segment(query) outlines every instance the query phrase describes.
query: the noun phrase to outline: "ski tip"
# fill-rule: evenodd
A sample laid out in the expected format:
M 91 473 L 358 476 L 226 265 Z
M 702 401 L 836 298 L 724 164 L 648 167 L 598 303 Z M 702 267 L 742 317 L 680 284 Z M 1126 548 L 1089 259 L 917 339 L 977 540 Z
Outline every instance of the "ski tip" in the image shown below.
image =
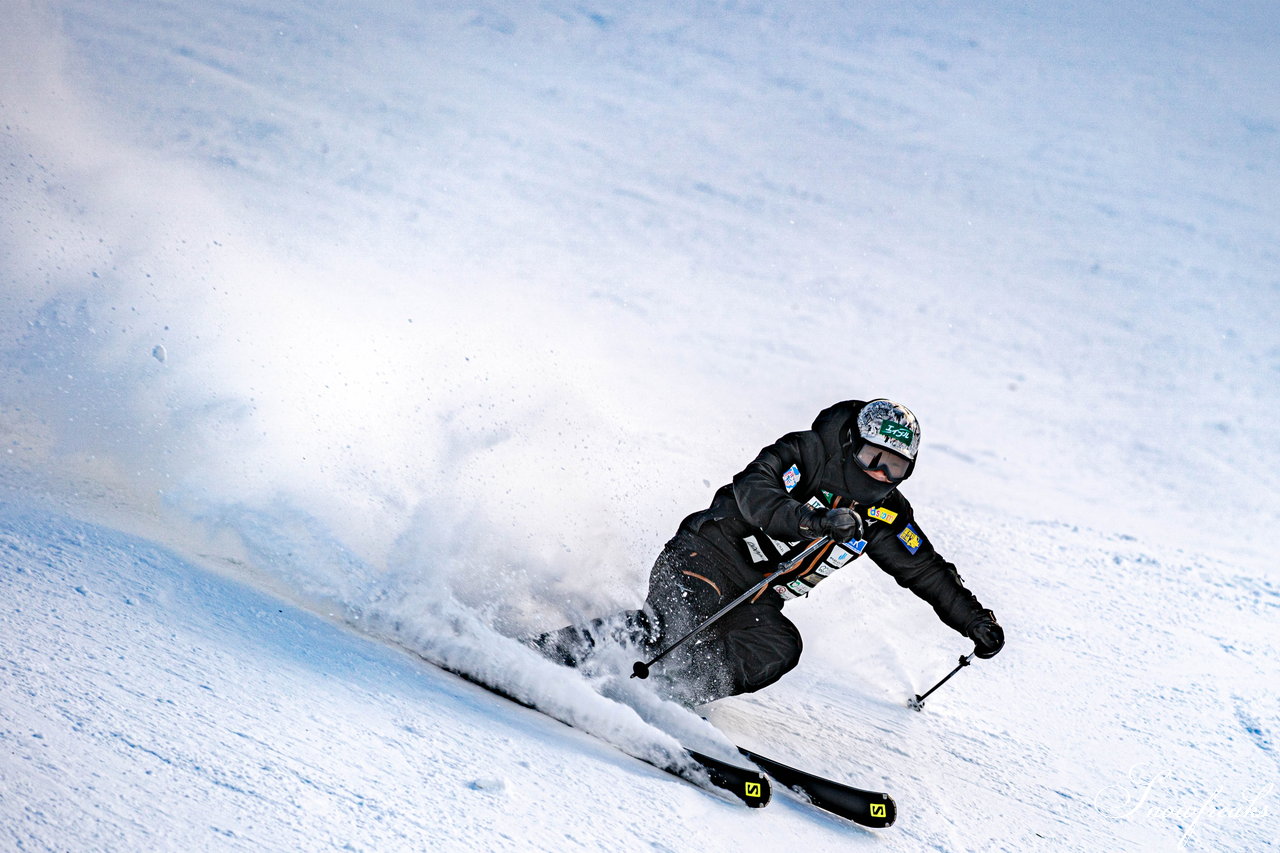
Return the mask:
M 897 815 L 896 804 L 893 798 L 888 794 L 880 794 L 878 798 L 874 799 L 867 804 L 868 812 L 862 819 L 858 819 L 857 822 L 870 828 L 887 828 L 895 822 Z
M 743 788 L 739 797 L 749 808 L 763 808 L 769 804 L 771 797 L 771 789 L 769 780 L 762 775 L 758 780 L 750 780 L 743 783 Z
M 730 794 L 751 808 L 761 808 L 768 805 L 772 796 L 771 782 L 767 775 L 757 769 L 746 768 L 720 760 L 692 750 L 686 750 L 687 754 L 695 760 L 707 774 L 712 785 Z
M 712 784 L 732 795 L 750 808 L 763 808 L 770 803 L 772 795 L 771 780 L 764 774 L 756 774 L 746 771 L 725 773 L 718 768 L 709 768 Z

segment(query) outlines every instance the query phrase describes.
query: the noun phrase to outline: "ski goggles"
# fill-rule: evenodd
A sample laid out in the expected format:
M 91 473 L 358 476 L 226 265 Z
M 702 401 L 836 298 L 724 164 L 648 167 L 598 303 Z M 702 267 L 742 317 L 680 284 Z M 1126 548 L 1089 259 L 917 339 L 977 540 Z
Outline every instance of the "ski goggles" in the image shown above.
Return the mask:
M 878 470 L 885 474 L 891 481 L 897 482 L 902 480 L 910 473 L 912 466 L 912 460 L 906 458 L 885 448 L 863 441 L 854 455 L 854 459 L 857 465 L 865 471 L 873 471 Z

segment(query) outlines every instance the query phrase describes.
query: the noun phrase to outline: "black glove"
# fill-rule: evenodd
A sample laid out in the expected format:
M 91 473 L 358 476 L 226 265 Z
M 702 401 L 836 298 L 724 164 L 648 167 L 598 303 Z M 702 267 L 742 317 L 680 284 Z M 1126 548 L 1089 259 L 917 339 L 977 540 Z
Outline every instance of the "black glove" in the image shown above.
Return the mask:
M 986 610 L 971 620 L 965 633 L 975 642 L 974 654 L 981 659 L 990 659 L 1000 652 L 1005 643 L 1004 633 L 1001 627 L 997 622 L 992 611 Z
M 833 509 L 817 509 L 807 506 L 802 506 L 800 517 L 800 531 L 813 539 L 826 534 L 836 543 L 845 543 L 863 538 L 863 520 L 857 512 L 850 508 L 844 507 Z

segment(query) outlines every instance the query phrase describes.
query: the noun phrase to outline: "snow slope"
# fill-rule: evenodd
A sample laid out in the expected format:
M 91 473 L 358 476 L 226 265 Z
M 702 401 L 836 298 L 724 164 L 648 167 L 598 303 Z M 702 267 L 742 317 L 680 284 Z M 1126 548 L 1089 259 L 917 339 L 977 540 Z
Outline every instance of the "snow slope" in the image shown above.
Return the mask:
M 1268 547 L 1280 520 L 1278 171 L 1280 17 L 1271 4 L 858 4 L 529 4 L 88 2 L 8 0 L 0 46 L 0 318 L 5 558 L 0 811 L 14 847 L 614 848 L 619 839 L 678 850 L 886 845 L 892 849 L 1259 849 L 1277 837 L 1277 572 Z M 711 720 L 762 750 L 899 797 L 900 824 L 875 835 L 786 806 L 751 815 L 427 669 L 387 641 L 481 661 L 637 751 L 669 747 L 669 736 L 525 657 L 499 636 L 636 604 L 660 543 L 762 446 L 839 398 L 896 396 L 922 416 L 925 455 L 906 491 L 931 536 L 1008 628 L 1008 651 L 959 675 L 916 716 L 901 703 L 948 670 L 966 645 L 868 564 L 787 609 L 807 638 L 802 665 L 774 688 L 713 705 Z M 592 794 L 591 812 L 548 807 L 559 790 Z M 713 739 L 696 720 L 668 715 L 662 726 Z

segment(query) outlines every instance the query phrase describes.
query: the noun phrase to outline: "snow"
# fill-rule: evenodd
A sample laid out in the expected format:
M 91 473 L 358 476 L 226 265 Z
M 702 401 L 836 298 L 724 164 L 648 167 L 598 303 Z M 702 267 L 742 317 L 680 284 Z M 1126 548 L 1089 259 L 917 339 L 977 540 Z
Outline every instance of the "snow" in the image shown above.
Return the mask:
M 206 572 L 149 542 L 44 512 L 29 512 L 5 505 L 5 600 L 22 602 L 4 613 L 6 700 L 0 714 L 6 758 L 2 769 L 6 848 L 165 849 L 549 849 L 610 847 L 617 806 L 598 808 L 600 790 L 618 789 L 645 805 L 627 830 L 634 841 L 673 850 L 687 843 L 715 846 L 713 827 L 741 818 L 741 808 L 716 799 L 534 712 L 518 708 L 396 650 L 359 638 L 313 615 Z M 819 847 L 839 840 L 841 829 L 807 820 L 798 813 L 767 831 L 796 833 Z
M 1270 3 L 868 4 L 475 4 L 6 1 L 0 61 L 0 543 L 0 846 L 16 849 L 673 849 L 1263 849 L 1277 838 L 1277 574 L 1270 548 L 1280 517 L 1279 159 L 1280 18 Z M 637 755 L 669 754 L 677 737 L 715 751 L 729 746 L 712 728 L 621 679 L 586 685 L 503 638 L 638 604 L 653 557 L 678 523 L 767 443 L 836 400 L 869 395 L 902 399 L 923 421 L 922 460 L 906 491 L 925 529 L 1007 628 L 1008 649 L 961 672 L 914 714 L 904 701 L 948 672 L 968 645 L 864 560 L 787 609 L 806 637 L 802 664 L 774 687 L 710 706 L 711 722 L 765 754 L 898 797 L 899 824 L 877 833 L 844 824 L 785 799 L 754 813 L 683 784 L 593 737 L 497 699 L 418 660 L 406 647 L 487 674 Z

